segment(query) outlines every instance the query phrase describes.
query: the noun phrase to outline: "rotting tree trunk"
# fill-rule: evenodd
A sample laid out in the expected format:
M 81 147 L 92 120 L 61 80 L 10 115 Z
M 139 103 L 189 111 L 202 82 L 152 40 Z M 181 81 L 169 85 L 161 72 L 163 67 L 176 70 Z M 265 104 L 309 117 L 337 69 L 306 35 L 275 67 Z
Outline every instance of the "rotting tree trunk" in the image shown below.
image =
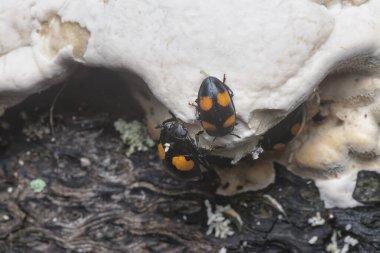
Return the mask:
M 339 249 L 343 247 L 345 235 L 360 240 L 357 245 L 350 248 L 355 252 L 380 252 L 380 210 L 378 199 L 368 202 L 372 206 L 349 209 L 325 209 L 314 184 L 291 174 L 283 168 L 276 166 L 276 182 L 263 191 L 246 193 L 231 197 L 215 196 L 215 190 L 218 186 L 218 180 L 215 174 L 209 171 L 200 182 L 186 182 L 172 178 L 163 170 L 154 150 L 126 157 L 123 145 L 112 127 L 113 122 L 118 115 L 95 114 L 81 105 L 81 110 L 58 113 L 54 115 L 55 141 L 51 140 L 48 109 L 41 107 L 37 111 L 30 107 L 30 101 L 9 110 L 1 120 L 2 124 L 0 151 L 0 252 L 183 252 L 217 252 L 224 247 L 229 252 L 324 252 L 335 231 L 340 231 L 337 240 Z M 230 205 L 241 217 L 244 223 L 240 230 L 235 227 L 235 235 L 222 239 L 207 234 L 207 216 L 205 200 L 209 200 L 214 205 Z M 40 194 L 31 190 L 30 181 L 37 178 L 42 179 L 48 184 Z M 324 225 L 312 227 L 307 220 L 319 212 L 326 221 Z M 285 214 L 280 212 L 264 195 L 270 195 L 282 205 Z M 28 118 L 21 120 L 18 114 L 26 110 Z M 90 163 L 80 164 L 83 158 L 88 159 Z M 309 242 L 315 235 L 317 239 L 313 244 Z M 9 123 L 9 129 L 4 123 Z

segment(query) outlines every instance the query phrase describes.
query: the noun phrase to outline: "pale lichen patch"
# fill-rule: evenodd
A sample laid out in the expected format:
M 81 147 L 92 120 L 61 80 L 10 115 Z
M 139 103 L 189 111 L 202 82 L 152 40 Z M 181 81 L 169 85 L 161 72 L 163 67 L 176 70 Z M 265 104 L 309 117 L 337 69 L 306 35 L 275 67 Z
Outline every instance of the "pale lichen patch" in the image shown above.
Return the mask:
M 46 186 L 46 182 L 44 180 L 40 179 L 35 179 L 30 182 L 30 187 L 35 193 L 39 193 L 43 191 Z
M 118 119 L 114 124 L 115 129 L 120 133 L 120 136 L 123 142 L 129 146 L 126 155 L 128 156 L 138 151 L 146 151 L 150 148 L 154 146 L 154 141 L 148 136 L 146 127 L 142 123 L 137 121 L 127 122 L 122 119 Z

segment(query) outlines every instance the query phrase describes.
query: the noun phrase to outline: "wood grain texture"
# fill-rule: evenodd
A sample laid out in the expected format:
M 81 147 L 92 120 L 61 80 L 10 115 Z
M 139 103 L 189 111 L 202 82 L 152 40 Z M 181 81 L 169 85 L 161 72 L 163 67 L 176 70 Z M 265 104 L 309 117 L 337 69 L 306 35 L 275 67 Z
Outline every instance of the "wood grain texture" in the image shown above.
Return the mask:
M 379 252 L 380 210 L 378 203 L 371 206 L 351 209 L 325 209 L 314 184 L 291 174 L 281 167 L 276 165 L 276 182 L 265 190 L 246 193 L 231 197 L 222 197 L 214 194 L 220 182 L 214 172 L 208 172 L 200 182 L 188 182 L 174 179 L 165 172 L 154 150 L 126 157 L 124 147 L 112 126 L 113 121 L 123 113 L 102 113 L 88 105 L 74 103 L 71 95 L 61 99 L 70 102 L 74 108 L 83 107 L 78 112 L 65 105 L 61 111 L 58 106 L 54 117 L 55 127 L 55 141 L 51 142 L 52 135 L 47 130 L 35 139 L 25 136 L 25 129 L 43 130 L 49 129 L 48 111 L 44 101 L 37 110 L 31 104 L 36 105 L 36 97 L 6 112 L 0 123 L 7 122 L 10 128 L 1 128 L 0 163 L 0 252 L 55 252 L 104 252 L 108 253 L 135 252 L 218 252 L 223 246 L 230 252 L 324 252 L 334 230 L 339 230 L 342 236 L 338 238 L 338 246 L 343 246 L 344 236 L 349 235 L 359 240 L 359 244 L 352 248 L 353 252 Z M 244 223 L 240 231 L 234 226 L 235 234 L 225 239 L 219 239 L 207 234 L 206 198 L 214 205 L 230 205 L 241 216 Z M 30 181 L 40 177 L 48 184 L 41 193 L 34 193 L 29 185 Z M 326 221 L 325 225 L 313 227 L 307 221 L 318 211 Z M 282 205 L 286 215 L 277 210 L 263 195 L 271 195 Z M 80 160 L 83 156 L 91 161 L 89 166 L 81 166 Z M 28 119 L 20 119 L 20 111 L 26 111 Z M 315 235 L 319 239 L 312 245 L 307 242 Z M 352 228 L 346 232 L 346 224 L 351 224 Z

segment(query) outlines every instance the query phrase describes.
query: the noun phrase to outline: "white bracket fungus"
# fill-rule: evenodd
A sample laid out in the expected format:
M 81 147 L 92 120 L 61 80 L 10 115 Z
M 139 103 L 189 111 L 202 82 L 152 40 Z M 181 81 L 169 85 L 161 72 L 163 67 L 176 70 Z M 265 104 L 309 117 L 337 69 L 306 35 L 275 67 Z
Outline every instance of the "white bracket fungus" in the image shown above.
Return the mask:
M 241 137 L 226 136 L 217 140 L 215 145 L 227 147 L 218 151 L 218 155 L 234 158 L 235 162 L 255 150 L 257 142 L 261 135 L 301 104 L 309 100 L 316 92 L 321 98 L 308 109 L 310 113 L 314 110 L 327 114 L 327 120 L 319 125 L 313 125 L 310 120 L 303 133 L 284 152 L 283 162 L 301 176 L 326 180 L 349 174 L 362 168 L 379 169 L 379 158 L 378 138 L 380 115 L 377 80 L 373 75 L 380 73 L 380 1 L 353 0 L 349 1 L 307 0 L 289 0 L 277 1 L 181 0 L 142 1 L 136 0 L 115 1 L 67 0 L 5 0 L 0 7 L 0 74 L 0 109 L 7 108 L 29 95 L 60 81 L 68 75 L 78 64 L 108 68 L 124 73 L 134 72 L 145 81 L 151 93 L 151 100 L 138 96 L 147 113 L 150 128 L 163 120 L 169 108 L 178 118 L 187 123 L 192 134 L 199 130 L 194 108 L 187 103 L 194 101 L 203 78 L 201 70 L 220 78 L 226 73 L 228 86 L 234 91 L 234 101 L 237 112 L 238 124 L 233 132 Z M 348 79 L 326 80 L 319 94 L 318 86 L 330 73 L 341 73 L 341 78 L 348 72 L 358 72 L 373 85 L 351 83 Z M 352 206 L 356 204 L 345 196 L 346 203 L 332 202 L 329 206 Z M 202 134 L 201 145 L 208 146 L 212 139 Z M 267 176 L 264 185 L 268 185 L 273 177 Z M 349 194 L 354 189 L 350 186 L 345 192 Z M 338 86 L 340 82 L 345 83 L 344 88 Z M 327 195 L 325 199 L 335 198 Z M 322 190 L 322 195 L 329 193 Z

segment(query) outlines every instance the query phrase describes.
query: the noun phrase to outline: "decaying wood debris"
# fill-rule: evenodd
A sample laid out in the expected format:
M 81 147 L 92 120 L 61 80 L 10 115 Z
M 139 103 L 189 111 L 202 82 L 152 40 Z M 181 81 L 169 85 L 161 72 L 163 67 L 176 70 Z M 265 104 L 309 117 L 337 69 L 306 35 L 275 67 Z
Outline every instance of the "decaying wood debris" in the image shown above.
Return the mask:
M 343 248 L 358 252 L 371 252 L 380 251 L 379 237 L 380 231 L 380 211 L 378 198 L 366 201 L 370 206 L 351 209 L 325 209 L 314 184 L 291 174 L 276 164 L 276 182 L 265 190 L 246 193 L 231 197 L 222 197 L 214 194 L 219 182 L 215 173 L 209 171 L 200 182 L 186 182 L 175 179 L 166 174 L 161 165 L 154 149 L 125 156 L 126 148 L 113 127 L 114 120 L 121 117 L 130 120 L 142 120 L 140 112 L 134 108 L 123 110 L 108 107 L 107 97 L 98 95 L 108 93 L 92 87 L 94 94 L 98 93 L 96 101 L 104 106 L 102 110 L 83 99 L 77 100 L 69 85 L 57 102 L 54 118 L 55 137 L 50 130 L 49 117 L 49 102 L 43 99 L 43 94 L 38 95 L 11 109 L 1 118 L 0 143 L 0 252 L 194 252 L 323 252 L 327 250 L 334 253 Z M 227 225 L 233 230 L 222 239 L 209 232 L 207 207 L 204 203 L 209 203 L 213 215 L 217 208 L 228 207 L 241 217 L 242 226 L 236 216 L 223 213 L 214 219 L 230 220 Z M 39 192 L 31 187 L 31 182 L 38 178 L 47 184 L 38 186 Z M 101 78 L 93 72 L 94 80 Z M 309 222 L 323 219 L 313 225 Z M 46 92 L 57 92 L 56 88 Z

